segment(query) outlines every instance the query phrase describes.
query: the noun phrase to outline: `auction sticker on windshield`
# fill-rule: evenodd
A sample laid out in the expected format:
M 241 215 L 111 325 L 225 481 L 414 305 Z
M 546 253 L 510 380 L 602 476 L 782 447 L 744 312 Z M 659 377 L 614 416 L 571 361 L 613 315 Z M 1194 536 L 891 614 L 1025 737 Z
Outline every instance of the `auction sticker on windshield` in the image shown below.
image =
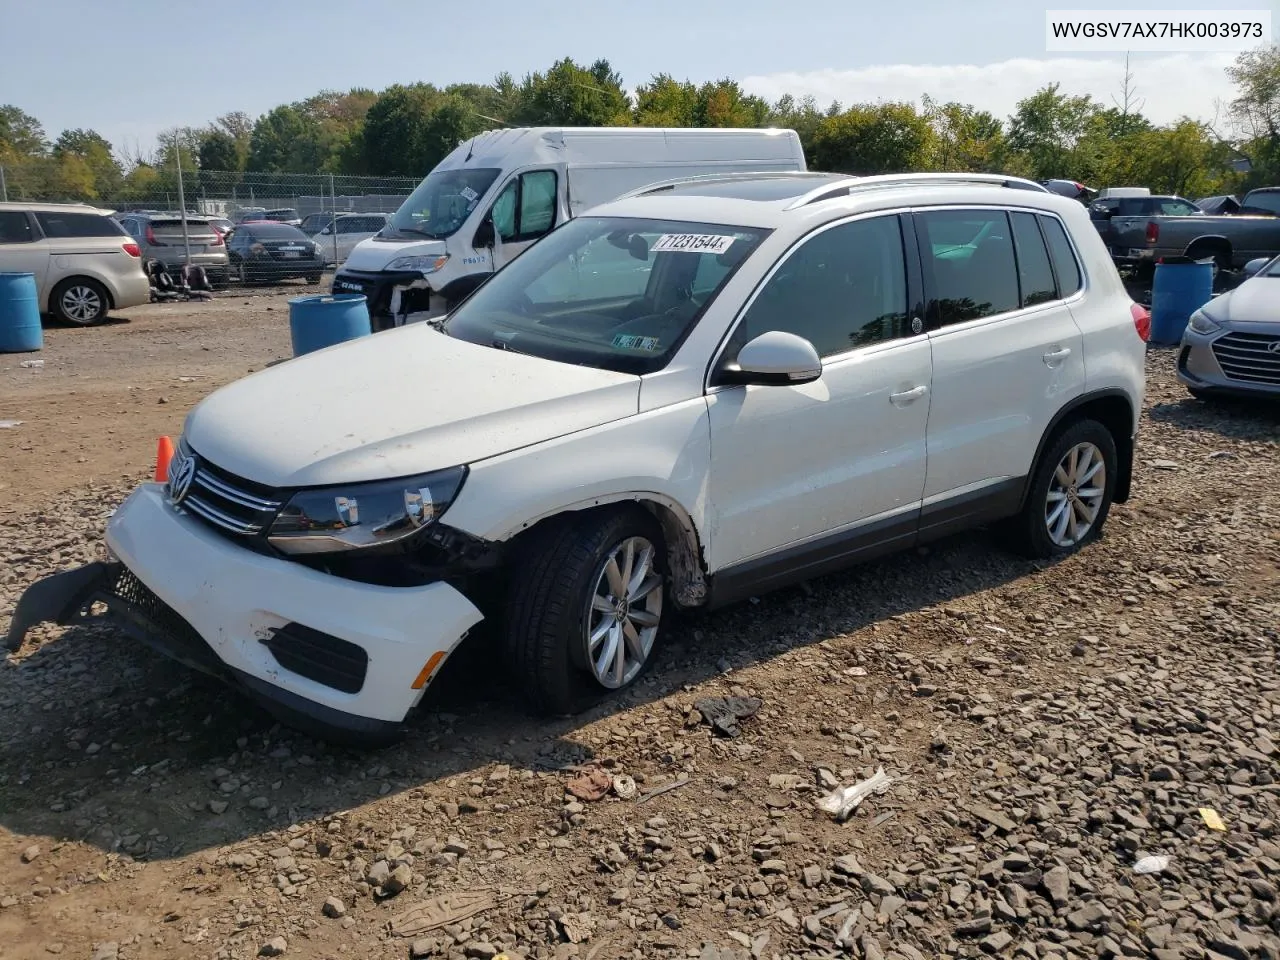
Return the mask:
M 651 352 L 658 350 L 660 343 L 658 338 L 649 336 L 629 335 L 618 335 L 613 338 L 612 345 L 617 348 L 641 350 Z
M 665 234 L 659 237 L 651 248 L 651 252 L 685 252 L 721 254 L 728 250 L 735 240 L 734 236 L 713 235 Z
M 464 186 L 460 192 L 460 194 L 468 203 L 473 202 L 479 197 L 478 193 L 468 186 Z

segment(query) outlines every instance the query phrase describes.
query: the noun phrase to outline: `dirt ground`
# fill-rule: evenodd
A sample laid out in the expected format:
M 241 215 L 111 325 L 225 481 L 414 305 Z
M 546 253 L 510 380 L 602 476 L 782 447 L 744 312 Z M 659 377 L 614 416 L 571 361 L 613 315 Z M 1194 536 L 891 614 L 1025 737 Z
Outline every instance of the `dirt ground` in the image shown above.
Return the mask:
M 830 958 L 1022 957 L 1280 958 L 1280 748 L 1280 415 L 1245 405 L 1207 406 L 1188 398 L 1172 377 L 1172 351 L 1152 349 L 1133 502 L 1114 508 L 1104 539 L 1062 563 L 1039 566 L 1008 557 L 988 535 L 966 536 L 672 626 L 653 672 L 624 699 L 568 721 L 530 722 L 513 687 L 479 651 L 450 664 L 403 744 L 376 753 L 335 749 L 283 729 L 238 697 L 101 626 L 43 627 L 0 666 L 0 958 L 15 958 L 482 957 Z M 289 353 L 287 288 L 193 304 L 139 307 L 125 321 L 93 329 L 50 329 L 42 353 L 0 356 L 0 420 L 24 421 L 0 432 L 0 629 L 27 583 L 97 556 L 105 516 L 151 469 L 158 435 L 178 435 L 185 412 L 212 389 Z M 816 798 L 883 769 L 892 781 L 841 823 L 816 808 Z M 761 700 L 736 737 L 716 736 L 693 703 L 730 694 Z M 569 793 L 573 779 L 596 767 L 614 790 L 596 801 Z M 463 919 L 425 910 L 442 895 L 474 906 Z

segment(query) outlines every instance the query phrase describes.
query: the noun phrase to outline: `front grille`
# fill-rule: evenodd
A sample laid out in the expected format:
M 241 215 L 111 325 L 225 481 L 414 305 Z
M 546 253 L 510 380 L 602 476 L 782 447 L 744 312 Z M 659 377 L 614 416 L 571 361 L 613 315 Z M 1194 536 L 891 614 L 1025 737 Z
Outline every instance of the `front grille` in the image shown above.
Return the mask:
M 196 669 L 212 673 L 219 673 L 222 664 L 197 631 L 126 568 L 121 566 L 119 574 L 109 589 L 108 608 L 119 618 L 124 620 L 138 638 L 161 653 Z
M 1280 386 L 1280 336 L 1273 335 L 1233 332 L 1225 335 L 1213 343 L 1212 347 L 1215 357 L 1226 376 L 1234 380 Z
M 285 502 L 280 491 L 244 480 L 218 468 L 197 456 L 195 471 L 187 495 L 179 501 L 182 508 L 213 526 L 227 532 L 242 536 L 255 536 L 265 532 Z
M 362 647 L 336 637 L 297 623 L 290 623 L 283 627 L 272 630 L 260 641 L 268 647 L 279 664 L 289 671 L 345 693 L 357 693 L 363 688 L 368 666 L 368 655 Z

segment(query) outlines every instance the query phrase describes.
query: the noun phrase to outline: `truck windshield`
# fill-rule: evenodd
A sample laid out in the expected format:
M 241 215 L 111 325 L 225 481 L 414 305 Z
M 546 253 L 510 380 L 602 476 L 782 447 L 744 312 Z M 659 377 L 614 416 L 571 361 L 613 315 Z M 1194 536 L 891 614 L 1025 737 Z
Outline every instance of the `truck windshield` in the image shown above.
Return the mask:
M 443 329 L 449 335 L 467 341 L 559 361 L 636 374 L 655 372 L 666 364 L 722 287 L 770 231 L 765 229 L 679 221 L 580 217 L 551 232 L 482 284 L 447 320 Z
M 391 218 L 391 227 L 395 234 L 404 234 L 442 239 L 451 235 L 460 228 L 481 198 L 497 178 L 501 171 L 494 168 L 434 170 L 413 192 Z
M 1259 190 L 1251 192 L 1244 197 L 1243 206 L 1257 210 L 1280 215 L 1280 191 L 1268 190 Z

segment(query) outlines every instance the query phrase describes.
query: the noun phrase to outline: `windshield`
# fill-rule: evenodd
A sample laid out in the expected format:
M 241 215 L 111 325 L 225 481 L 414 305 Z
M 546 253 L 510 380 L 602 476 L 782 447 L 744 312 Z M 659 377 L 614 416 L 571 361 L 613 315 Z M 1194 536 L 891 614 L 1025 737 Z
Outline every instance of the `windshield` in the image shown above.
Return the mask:
M 1280 257 L 1275 257 L 1259 271 L 1259 275 L 1270 277 L 1280 277 Z
M 268 239 L 309 239 L 298 228 L 288 224 L 269 221 L 245 223 L 242 227 L 242 232 L 252 237 Z
M 445 333 L 463 340 L 554 360 L 635 374 L 650 373 L 663 367 L 734 271 L 770 232 L 764 229 L 678 221 L 580 217 L 551 232 L 487 281 L 447 319 Z
M 463 224 L 481 198 L 497 178 L 501 171 L 493 168 L 435 170 L 418 186 L 391 218 L 391 225 L 397 233 L 442 239 L 455 233 Z

